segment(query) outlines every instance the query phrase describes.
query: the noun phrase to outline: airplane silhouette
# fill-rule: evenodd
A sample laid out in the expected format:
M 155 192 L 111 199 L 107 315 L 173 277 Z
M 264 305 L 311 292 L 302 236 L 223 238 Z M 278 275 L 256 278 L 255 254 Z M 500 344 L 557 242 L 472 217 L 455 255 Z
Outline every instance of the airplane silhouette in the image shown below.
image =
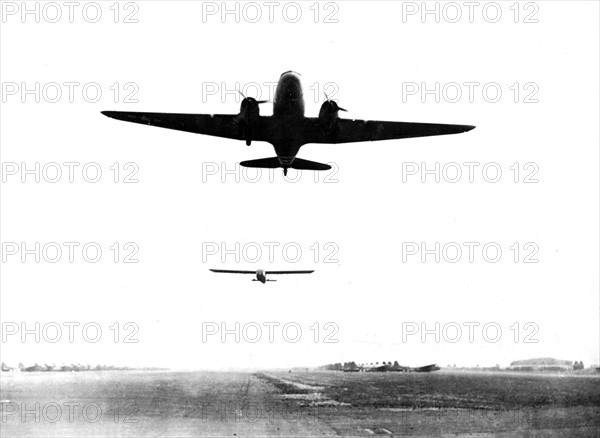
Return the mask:
M 419 367 L 409 367 L 409 371 L 412 372 L 431 372 L 440 370 L 440 367 L 435 364 L 430 364 L 432 365 L 428 365 Z
M 304 117 L 305 108 L 302 89 L 298 73 L 289 70 L 281 75 L 276 89 L 272 116 L 260 116 L 259 104 L 266 103 L 246 96 L 241 103 L 240 113 L 223 115 L 103 111 L 105 116 L 119 120 L 177 130 L 238 140 L 244 140 L 249 147 L 252 141 L 264 141 L 272 144 L 278 156 L 241 162 L 241 166 L 255 168 L 282 168 L 285 176 L 289 168 L 304 170 L 330 170 L 330 165 L 297 158 L 300 147 L 308 143 L 342 143 L 398 139 L 453 134 L 471 131 L 476 126 L 422 123 L 352 120 L 339 118 L 338 111 L 347 111 L 328 98 L 322 105 L 317 118 Z
M 218 273 L 225 273 L 248 274 L 255 274 L 257 278 L 251 281 L 259 281 L 264 284 L 268 281 L 277 281 L 266 279 L 267 275 L 292 274 L 309 274 L 314 272 L 314 270 L 306 270 L 284 271 L 267 271 L 260 269 L 255 271 L 235 270 L 230 270 L 210 269 L 210 271 Z
M 384 363 L 383 365 L 366 367 L 364 371 L 371 372 L 385 372 L 389 371 L 396 372 L 432 372 L 440 370 L 440 367 L 435 364 L 428 365 L 419 367 L 411 367 L 399 365 L 388 365 Z M 343 369 L 343 371 L 349 372 L 356 371 L 360 371 L 361 367 L 356 366 L 348 369 Z

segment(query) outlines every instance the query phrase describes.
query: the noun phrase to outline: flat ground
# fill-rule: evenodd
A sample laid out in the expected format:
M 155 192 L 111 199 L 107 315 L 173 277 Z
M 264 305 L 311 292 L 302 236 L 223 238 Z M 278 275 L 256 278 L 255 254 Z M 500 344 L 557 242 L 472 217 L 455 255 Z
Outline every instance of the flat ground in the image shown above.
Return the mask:
M 154 436 L 187 437 L 277 436 L 281 437 L 346 436 L 525 437 L 600 437 L 600 376 L 510 374 L 506 373 L 361 373 L 282 371 L 218 373 L 214 372 L 105 371 L 72 373 L 1 373 L 0 378 L 1 419 L 0 437 L 69 437 L 118 436 L 139 437 Z

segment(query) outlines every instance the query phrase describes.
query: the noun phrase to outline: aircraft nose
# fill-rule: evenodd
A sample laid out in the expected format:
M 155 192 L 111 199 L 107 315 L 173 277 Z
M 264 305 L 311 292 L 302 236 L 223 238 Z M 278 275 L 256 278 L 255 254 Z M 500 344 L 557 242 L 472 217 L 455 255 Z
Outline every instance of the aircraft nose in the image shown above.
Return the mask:
M 288 70 L 288 71 L 282 73 L 281 76 L 282 77 L 289 75 L 289 76 L 293 76 L 297 77 L 301 76 L 300 74 L 292 70 Z

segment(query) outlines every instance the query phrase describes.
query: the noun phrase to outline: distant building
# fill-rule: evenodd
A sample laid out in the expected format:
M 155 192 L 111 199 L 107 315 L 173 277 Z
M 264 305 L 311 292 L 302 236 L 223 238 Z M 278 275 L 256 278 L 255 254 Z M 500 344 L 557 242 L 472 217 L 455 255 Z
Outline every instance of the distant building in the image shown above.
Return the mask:
M 521 360 L 512 362 L 508 369 L 520 371 L 570 371 L 574 369 L 573 361 L 562 360 L 551 358 L 536 358 L 534 359 Z

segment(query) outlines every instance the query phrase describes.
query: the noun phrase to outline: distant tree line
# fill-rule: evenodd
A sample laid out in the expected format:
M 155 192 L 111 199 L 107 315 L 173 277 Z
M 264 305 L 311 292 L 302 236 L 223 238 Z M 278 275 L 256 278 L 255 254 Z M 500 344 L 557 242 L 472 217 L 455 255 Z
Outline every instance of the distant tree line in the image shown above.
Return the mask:
M 351 362 L 337 363 L 325 365 L 319 368 L 321 369 L 339 371 L 355 369 L 359 368 L 357 364 L 353 361 Z
M 32 366 L 25 367 L 23 363 L 19 363 L 18 370 L 22 372 L 70 372 L 74 371 L 78 372 L 85 371 L 95 371 L 118 370 L 128 370 L 131 368 L 125 367 L 120 367 L 104 365 L 99 364 L 93 367 L 90 365 L 75 364 L 56 366 L 55 364 L 49 365 L 48 364 L 40 365 L 36 363 Z M 6 363 L 2 362 L 0 369 L 4 372 L 16 371 L 14 367 L 9 367 Z

